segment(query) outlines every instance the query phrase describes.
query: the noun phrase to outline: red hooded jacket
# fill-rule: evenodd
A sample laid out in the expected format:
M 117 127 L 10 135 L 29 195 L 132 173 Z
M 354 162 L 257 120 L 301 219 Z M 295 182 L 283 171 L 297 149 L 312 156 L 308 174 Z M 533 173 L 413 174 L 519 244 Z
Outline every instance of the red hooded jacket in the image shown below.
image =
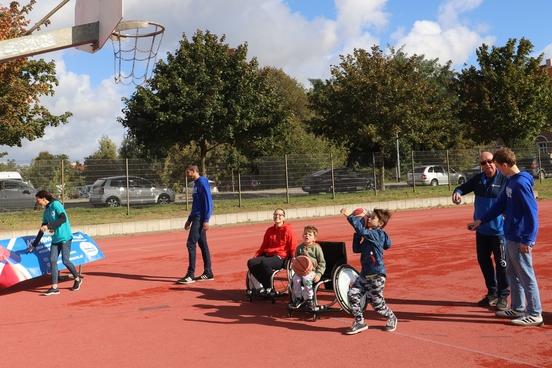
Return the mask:
M 268 256 L 272 256 L 276 255 L 284 259 L 292 257 L 294 255 L 297 242 L 294 232 L 290 224 L 284 223 L 282 227 L 272 226 L 267 229 L 264 236 L 262 245 L 256 253 L 256 256 L 266 255 Z

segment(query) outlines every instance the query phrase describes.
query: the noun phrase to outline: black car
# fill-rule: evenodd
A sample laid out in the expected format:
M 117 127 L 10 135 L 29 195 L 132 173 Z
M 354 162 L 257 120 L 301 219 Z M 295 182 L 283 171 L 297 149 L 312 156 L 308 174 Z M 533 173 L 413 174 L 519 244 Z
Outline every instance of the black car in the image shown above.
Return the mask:
M 348 168 L 340 168 L 338 169 L 334 169 L 334 175 L 335 191 L 346 192 L 369 190 L 374 188 L 374 184 L 372 179 L 358 172 Z M 332 182 L 332 169 L 324 169 L 313 173 L 303 179 L 302 190 L 309 193 L 332 192 L 333 187 Z
M 543 179 L 552 176 L 552 160 L 547 157 L 542 157 L 540 161 L 541 165 L 540 166 L 538 158 L 522 158 L 517 160 L 517 165 L 520 170 L 529 172 L 534 178 Z

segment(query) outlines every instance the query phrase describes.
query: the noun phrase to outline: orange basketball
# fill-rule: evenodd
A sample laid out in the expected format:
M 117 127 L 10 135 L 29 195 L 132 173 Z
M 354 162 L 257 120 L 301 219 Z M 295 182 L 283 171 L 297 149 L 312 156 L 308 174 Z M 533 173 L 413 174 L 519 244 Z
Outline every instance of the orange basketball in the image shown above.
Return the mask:
M 363 208 L 358 208 L 352 211 L 352 213 L 353 216 L 359 216 L 363 214 L 364 212 L 368 212 Z
M 294 272 L 300 276 L 304 276 L 311 272 L 313 269 L 313 264 L 311 260 L 308 256 L 302 255 L 300 255 L 292 259 L 292 261 L 291 266 Z

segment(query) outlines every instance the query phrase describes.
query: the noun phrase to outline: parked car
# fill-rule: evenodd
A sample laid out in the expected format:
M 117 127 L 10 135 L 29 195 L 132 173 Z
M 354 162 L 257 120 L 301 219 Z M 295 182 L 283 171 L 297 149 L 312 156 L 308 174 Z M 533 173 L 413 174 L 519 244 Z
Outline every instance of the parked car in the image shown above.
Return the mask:
M 0 180 L 0 211 L 28 209 L 34 209 L 36 204 L 35 196 L 36 192 L 35 188 L 31 184 L 18 180 Z
M 334 169 L 334 175 L 335 191 L 345 192 L 369 190 L 374 188 L 374 183 L 372 179 L 348 168 L 341 168 L 337 169 Z M 303 179 L 302 190 L 309 193 L 332 192 L 332 176 L 331 169 L 322 169 L 307 176 Z
M 428 185 L 434 186 L 441 185 L 447 185 L 449 182 L 449 174 L 444 166 L 438 165 L 427 165 L 425 166 L 419 166 L 414 168 L 414 176 L 412 172 L 408 172 L 407 177 L 407 181 L 408 185 Z M 460 172 L 456 172 L 454 169 L 450 169 L 450 176 L 451 184 L 463 184 L 466 180 L 466 176 Z
M 155 203 L 162 204 L 167 204 L 175 201 L 175 194 L 173 190 L 169 188 L 160 186 L 144 178 L 133 176 L 128 176 L 128 195 L 127 192 L 127 176 L 112 176 L 98 179 L 93 185 L 89 193 L 89 202 L 94 206 L 105 205 L 112 207 L 117 207 L 123 204 L 127 204 L 127 195 L 131 204 L 151 204 Z
M 552 160 L 545 156 L 540 159 L 541 166 L 539 162 L 538 158 L 522 158 L 517 160 L 517 165 L 520 170 L 529 172 L 534 178 L 544 178 L 552 176 Z

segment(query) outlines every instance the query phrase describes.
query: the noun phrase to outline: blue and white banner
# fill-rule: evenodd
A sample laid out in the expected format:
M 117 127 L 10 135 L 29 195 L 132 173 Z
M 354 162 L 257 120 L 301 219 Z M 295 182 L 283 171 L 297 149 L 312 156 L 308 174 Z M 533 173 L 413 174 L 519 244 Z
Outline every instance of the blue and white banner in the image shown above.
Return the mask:
M 8 239 L 0 240 L 0 289 L 9 287 L 19 282 L 44 275 L 51 272 L 50 255 L 51 236 L 45 233 L 39 245 L 30 253 L 27 251 L 29 246 L 35 238 L 35 236 L 27 236 Z M 70 255 L 70 261 L 76 266 L 99 260 L 105 257 L 93 239 L 86 234 L 77 231 L 73 236 Z M 61 255 L 58 259 L 58 271 L 67 268 L 62 264 Z

